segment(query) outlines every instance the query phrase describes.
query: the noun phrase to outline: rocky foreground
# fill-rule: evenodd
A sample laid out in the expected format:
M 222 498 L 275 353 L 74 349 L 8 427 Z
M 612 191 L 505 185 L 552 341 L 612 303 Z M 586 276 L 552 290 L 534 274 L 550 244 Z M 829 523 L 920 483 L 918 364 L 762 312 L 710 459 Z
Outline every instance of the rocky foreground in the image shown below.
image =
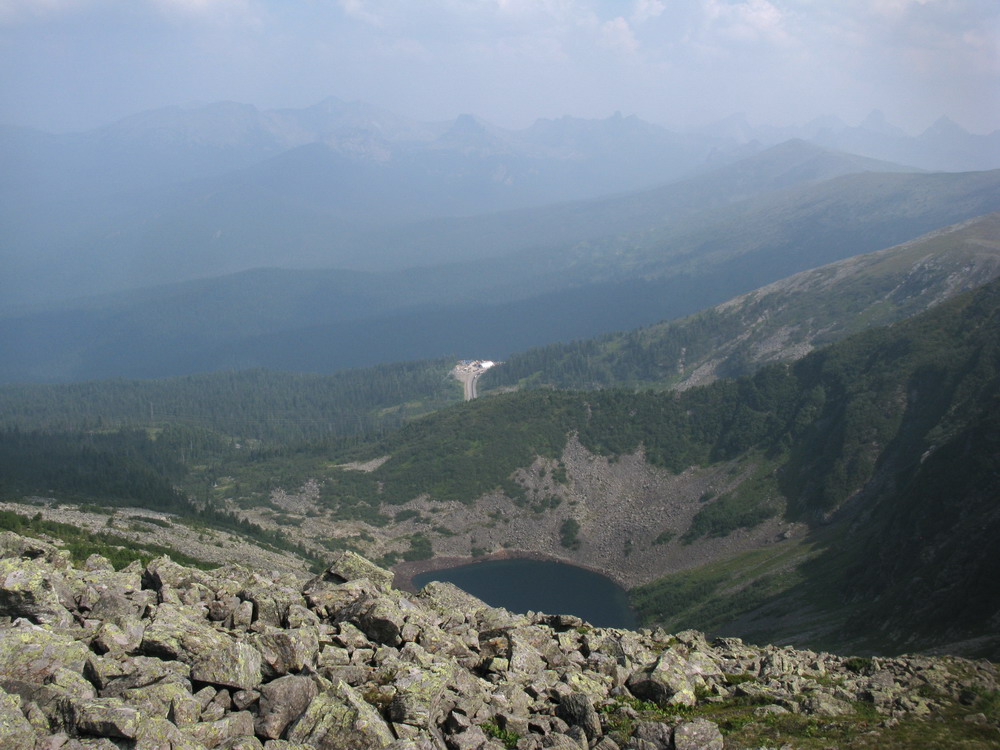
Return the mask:
M 538 614 L 518 615 L 494 608 L 448 584 L 432 583 L 415 596 L 391 588 L 392 574 L 351 553 L 341 553 L 323 574 L 310 580 L 228 566 L 209 572 L 183 567 L 163 558 L 117 571 L 96 555 L 78 569 L 69 564 L 68 554 L 47 543 L 4 532 L 0 542 L 0 748 L 180 750 L 428 749 L 488 750 L 544 748 L 666 750 L 745 747 L 746 737 L 776 738 L 774 746 L 798 747 L 788 733 L 798 729 L 806 739 L 831 727 L 865 747 L 865 738 L 927 720 L 918 731 L 932 744 L 947 716 L 969 730 L 970 747 L 990 747 L 1000 740 L 995 714 L 981 705 L 995 706 L 1000 677 L 994 663 L 927 657 L 860 659 L 770 646 L 758 648 L 732 638 L 709 641 L 701 634 L 591 628 L 576 617 Z

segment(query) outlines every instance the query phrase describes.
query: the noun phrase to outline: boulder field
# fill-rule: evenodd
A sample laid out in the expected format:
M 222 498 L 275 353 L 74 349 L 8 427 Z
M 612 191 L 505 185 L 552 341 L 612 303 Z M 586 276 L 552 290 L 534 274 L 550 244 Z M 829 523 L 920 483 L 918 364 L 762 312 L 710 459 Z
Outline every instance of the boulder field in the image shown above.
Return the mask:
M 702 633 L 592 628 L 574 616 L 533 613 L 522 615 L 491 607 L 448 583 L 431 583 L 415 595 L 392 589 L 392 574 L 349 551 L 338 554 L 323 573 L 310 579 L 228 565 L 208 572 L 181 566 L 164 557 L 118 570 L 97 555 L 75 568 L 66 552 L 44 541 L 0 533 L 0 749 L 266 750 L 488 750 L 550 748 L 569 750 L 688 750 L 732 747 L 723 735 L 725 707 L 737 704 L 762 723 L 784 715 L 824 721 L 863 714 L 875 728 L 930 714 L 946 705 L 968 705 L 968 723 L 989 724 L 994 720 L 973 710 L 976 697 L 996 693 L 1000 680 L 995 664 L 944 657 L 851 658 L 778 646 L 755 647 L 733 638 L 708 639 Z

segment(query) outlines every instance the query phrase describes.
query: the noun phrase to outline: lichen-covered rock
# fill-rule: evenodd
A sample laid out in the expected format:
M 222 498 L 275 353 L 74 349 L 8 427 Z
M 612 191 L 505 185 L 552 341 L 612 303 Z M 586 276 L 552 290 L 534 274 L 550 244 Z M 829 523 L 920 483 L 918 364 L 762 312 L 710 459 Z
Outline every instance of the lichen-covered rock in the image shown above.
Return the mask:
M 380 750 L 393 742 L 394 738 L 388 726 L 373 706 L 368 703 L 351 687 L 341 682 L 314 698 L 304 713 L 289 731 L 286 739 L 315 747 L 319 750 Z
M 65 627 L 73 623 L 73 617 L 67 607 L 73 601 L 58 571 L 54 571 L 43 559 L 31 560 L 4 557 L 0 562 L 0 617 L 26 618 L 35 623 L 60 627 Z
M 398 672 L 392 682 L 396 692 L 388 708 L 389 719 L 396 722 L 427 728 L 442 710 L 441 704 L 446 688 L 454 673 L 454 666 L 445 662 L 436 662 L 423 668 L 411 666 Z
M 301 627 L 287 630 L 275 628 L 269 628 L 253 638 L 253 644 L 260 653 L 262 666 L 267 676 L 272 678 L 295 672 L 301 672 L 307 665 L 315 666 L 319 644 L 318 632 L 315 628 Z
M 110 662 L 106 659 L 100 660 L 105 664 L 117 665 L 114 670 L 108 669 L 103 673 L 103 678 L 106 682 L 101 689 L 101 697 L 122 697 L 128 695 L 133 690 L 147 686 L 173 682 L 183 683 L 190 691 L 190 670 L 188 666 L 178 661 L 166 661 L 150 657 L 134 656 L 123 662 Z M 97 660 L 91 659 L 89 665 Z
M 227 714 L 224 718 L 215 721 L 201 722 L 183 727 L 180 731 L 189 738 L 211 749 L 221 747 L 225 742 L 235 739 L 254 735 L 254 724 L 253 717 L 248 711 Z
M 356 605 L 360 600 L 378 596 L 381 592 L 377 585 L 367 579 L 354 580 L 344 583 L 333 583 L 320 576 L 311 580 L 304 589 L 303 593 L 310 608 L 322 618 L 339 621 L 345 619 L 343 614 Z
M 183 721 L 183 717 L 189 717 L 194 714 L 197 703 L 191 694 L 191 684 L 185 680 L 158 680 L 150 684 L 122 690 L 120 696 L 129 705 L 139 710 L 145 719 L 154 717 L 166 719 L 173 717 Z
M 339 612 L 339 617 L 356 625 L 372 642 L 389 646 L 398 647 L 402 645 L 408 617 L 418 615 L 420 611 L 414 603 L 398 594 L 394 596 L 380 592 L 373 595 L 367 594 L 358 598 Z M 412 633 L 414 637 L 418 631 L 414 629 Z
M 717 725 L 705 719 L 696 719 L 680 723 L 674 730 L 673 737 L 675 750 L 723 750 L 724 744 L 722 735 Z
M 281 585 L 269 584 L 260 575 L 253 575 L 239 593 L 239 598 L 252 604 L 253 608 L 253 622 L 262 626 L 279 627 L 283 626 L 288 610 L 292 606 L 301 606 L 305 602 L 301 591 L 296 591 Z
M 430 609 L 446 619 L 445 625 L 449 624 L 453 625 L 475 619 L 481 612 L 492 608 L 480 599 L 464 591 L 451 583 L 432 581 L 425 585 L 419 593 L 417 599 Z
M 41 684 L 58 669 L 65 669 L 75 672 L 81 672 L 91 654 L 85 644 L 75 640 L 67 634 L 52 631 L 21 621 L 13 626 L 0 627 L 0 674 L 5 679 L 22 680 Z
M 0 750 L 18 750 L 22 748 L 30 748 L 34 746 L 36 735 L 34 729 L 22 712 L 22 699 L 16 695 L 10 695 L 0 688 Z
M 162 750 L 166 748 L 173 750 L 203 750 L 205 745 L 185 735 L 174 723 L 161 718 L 143 716 L 136 736 L 129 750 Z
M 92 648 L 99 654 L 117 654 L 134 653 L 139 649 L 143 636 L 143 627 L 137 623 L 125 624 L 120 626 L 113 621 L 106 621 L 101 623 L 91 642 Z
M 390 588 L 393 581 L 393 576 L 392 572 L 379 567 L 352 551 L 343 550 L 334 554 L 330 564 L 324 573 L 319 576 L 321 580 L 334 583 L 343 583 L 354 580 L 365 579 L 371 581 L 384 588 Z
M 87 616 L 101 621 L 106 624 L 112 624 L 121 629 L 126 629 L 133 624 L 138 615 L 139 607 L 125 595 L 121 589 L 109 588 L 100 593 L 99 597 L 90 610 Z
M 637 671 L 630 676 L 626 684 L 631 692 L 638 697 L 662 705 L 671 704 L 693 706 L 696 702 L 695 687 L 690 678 L 686 660 L 677 650 L 669 649 L 662 653 L 659 659 L 650 667 Z
M 90 701 L 68 701 L 68 725 L 74 732 L 79 734 L 130 739 L 135 738 L 139 730 L 140 720 L 139 712 L 134 708 L 125 705 L 119 698 L 100 698 Z
M 222 633 L 211 626 L 200 609 L 189 605 L 162 603 L 151 614 L 151 620 L 145 628 L 140 648 L 143 654 L 166 659 L 178 659 L 187 663 L 198 656 L 227 646 L 229 639 Z
M 64 570 L 70 567 L 69 553 L 41 540 L 29 537 L 24 537 L 9 531 L 0 531 L 0 559 L 7 558 L 26 560 L 40 560 L 57 570 Z
M 292 603 L 286 608 L 284 626 L 293 629 L 304 627 L 318 627 L 320 623 L 319 617 L 313 612 L 300 603 Z
M 316 682 L 308 677 L 287 675 L 264 685 L 261 689 L 255 726 L 257 734 L 265 738 L 276 739 L 280 738 L 289 724 L 303 714 L 311 702 L 319 694 Z
M 263 745 L 261 741 L 254 736 L 244 736 L 229 739 L 220 744 L 216 750 L 263 750 Z
M 838 699 L 834 696 L 823 693 L 814 693 L 803 700 L 801 705 L 805 712 L 811 714 L 818 714 L 828 716 L 836 716 L 850 713 L 853 709 L 846 701 Z
M 571 726 L 578 726 L 583 730 L 588 740 L 592 740 L 602 735 L 600 720 L 590 696 L 580 693 L 571 693 L 561 697 L 558 708 L 558 715 Z
M 647 721 L 639 721 L 631 738 L 626 746 L 626 750 L 674 750 L 674 727 L 661 722 Z
M 386 747 L 385 750 L 439 750 L 428 738 L 407 738 L 405 739 L 399 739 Z
M 216 650 L 202 653 L 194 657 L 191 662 L 191 679 L 200 682 L 246 690 L 256 688 L 261 682 L 261 656 L 259 651 L 249 644 L 235 641 L 227 641 L 224 646 Z
M 163 556 L 150 561 L 145 568 L 142 575 L 143 586 L 160 592 L 165 589 L 182 590 L 196 583 L 204 586 L 210 578 L 210 574 L 196 569 L 179 565 L 166 556 Z

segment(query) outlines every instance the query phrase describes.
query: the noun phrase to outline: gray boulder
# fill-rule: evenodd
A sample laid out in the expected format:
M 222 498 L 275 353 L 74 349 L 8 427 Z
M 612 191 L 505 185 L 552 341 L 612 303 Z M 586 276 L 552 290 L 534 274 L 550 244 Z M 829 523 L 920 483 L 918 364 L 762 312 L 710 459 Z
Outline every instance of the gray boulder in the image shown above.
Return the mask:
M 395 739 L 389 727 L 372 705 L 366 702 L 355 690 L 341 682 L 314 698 L 304 713 L 288 731 L 287 740 L 313 746 L 318 750 L 380 750 L 392 743 Z
M 304 713 L 319 691 L 315 682 L 307 677 L 288 675 L 279 678 L 265 685 L 261 688 L 255 725 L 256 733 L 262 737 L 274 739 L 280 738 L 289 724 Z
M 253 642 L 261 656 L 261 662 L 266 676 L 273 677 L 300 672 L 307 666 L 315 666 L 319 647 L 319 638 L 317 630 L 313 628 L 303 627 L 288 630 L 271 628 L 253 638 Z
M 648 700 L 663 706 L 672 704 L 692 706 L 696 703 L 694 686 L 688 676 L 687 662 L 681 654 L 671 648 L 662 653 L 660 657 L 651 667 L 637 671 L 628 678 L 626 685 L 633 695 L 641 699 Z
M 0 559 L 0 617 L 26 618 L 35 623 L 59 627 L 67 627 L 75 621 L 67 608 L 73 601 L 59 571 L 55 571 L 43 560 L 26 560 L 11 557 Z
M 571 693 L 562 697 L 556 714 L 571 726 L 578 726 L 584 731 L 587 740 L 591 741 L 602 734 L 600 720 L 590 696 L 580 693 Z
M 17 750 L 21 748 L 29 748 L 34 747 L 36 736 L 34 729 L 22 712 L 22 699 L 16 695 L 11 695 L 0 689 L 0 750 Z
M 320 580 L 324 582 L 337 584 L 357 580 L 366 579 L 383 588 L 390 588 L 394 577 L 391 571 L 381 568 L 352 551 L 343 550 L 336 553 L 326 571 L 312 581 Z
M 261 682 L 261 653 L 248 644 L 234 641 L 227 641 L 222 647 L 215 650 L 200 653 L 191 660 L 191 680 L 244 690 L 256 688 Z
M 723 750 L 724 744 L 722 735 L 717 725 L 705 719 L 697 719 L 681 723 L 674 730 L 674 750 Z
M 139 730 L 140 716 L 136 709 L 125 705 L 121 700 L 114 698 L 102 698 L 84 702 L 67 701 L 68 726 L 73 732 L 79 734 L 130 739 L 135 738 Z

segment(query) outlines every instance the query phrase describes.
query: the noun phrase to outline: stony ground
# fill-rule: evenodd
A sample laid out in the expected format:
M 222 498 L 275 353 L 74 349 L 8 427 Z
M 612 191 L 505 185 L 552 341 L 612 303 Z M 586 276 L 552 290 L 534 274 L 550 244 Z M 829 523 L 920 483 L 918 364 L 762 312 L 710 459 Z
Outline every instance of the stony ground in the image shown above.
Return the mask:
M 861 659 L 718 639 L 710 642 L 699 632 L 632 631 L 593 628 L 575 617 L 539 614 L 517 615 L 491 607 L 448 584 L 434 583 L 412 596 L 391 587 L 392 574 L 349 552 L 337 554 L 325 572 L 311 579 L 229 565 L 208 572 L 182 567 L 164 557 L 117 571 L 97 555 L 76 569 L 56 546 L 4 532 L 0 536 L 0 748 L 175 750 L 369 750 L 483 750 L 557 748 L 568 750 L 683 750 L 735 748 L 926 747 L 991 748 L 1000 744 L 1000 674 L 993 663 L 921 656 Z
M 234 561 L 258 569 L 292 572 L 307 575 L 307 565 L 300 557 L 266 549 L 241 536 L 216 529 L 188 526 L 172 515 L 138 507 L 108 508 L 97 512 L 88 506 L 60 504 L 45 498 L 27 498 L 28 503 L 0 502 L 0 510 L 12 511 L 22 515 L 40 514 L 43 519 L 72 525 L 78 528 L 119 538 L 125 543 L 159 545 L 207 562 L 221 565 Z

